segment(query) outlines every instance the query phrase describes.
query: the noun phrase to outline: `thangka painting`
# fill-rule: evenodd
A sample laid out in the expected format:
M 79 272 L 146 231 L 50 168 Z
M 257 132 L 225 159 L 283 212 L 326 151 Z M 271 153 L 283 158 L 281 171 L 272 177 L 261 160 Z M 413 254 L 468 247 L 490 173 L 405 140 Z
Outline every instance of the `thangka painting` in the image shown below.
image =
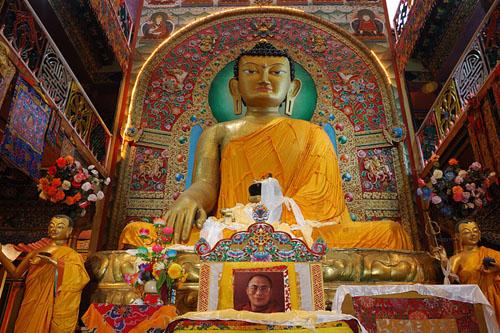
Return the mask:
M 232 75 L 234 61 L 242 49 L 250 49 L 263 37 L 279 49 L 286 49 L 296 63 L 296 75 L 302 82 L 303 86 L 294 106 L 293 117 L 310 121 L 323 127 L 329 136 L 338 156 L 345 197 L 353 220 L 359 221 L 389 219 L 400 221 L 408 232 L 416 237 L 407 181 L 403 171 L 403 149 L 400 143 L 404 135 L 404 128 L 399 124 L 392 95 L 385 73 L 367 47 L 349 32 L 321 18 L 296 10 L 279 7 L 249 7 L 221 12 L 199 20 L 179 30 L 159 46 L 143 67 L 137 80 L 130 107 L 130 122 L 125 134 L 128 145 L 115 205 L 109 245 L 113 246 L 125 224 L 137 218 L 162 215 L 191 182 L 197 140 L 205 128 L 216 123 L 236 118 L 228 88 L 228 82 Z M 371 32 L 376 33 L 376 22 Z
M 0 149 L 3 155 L 19 168 L 34 178 L 40 178 L 40 172 L 39 172 L 43 151 L 45 134 L 50 118 L 50 108 L 37 91 L 32 87 L 19 75 L 16 85 L 9 112 L 9 120 Z

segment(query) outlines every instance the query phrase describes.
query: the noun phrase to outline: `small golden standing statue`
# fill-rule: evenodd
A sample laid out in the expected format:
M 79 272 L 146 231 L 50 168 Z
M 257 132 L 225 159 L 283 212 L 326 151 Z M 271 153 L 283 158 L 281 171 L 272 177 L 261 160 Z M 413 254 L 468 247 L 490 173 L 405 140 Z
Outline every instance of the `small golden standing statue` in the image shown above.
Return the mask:
M 456 228 L 462 248 L 462 251 L 451 257 L 451 271 L 458 276 L 461 284 L 477 284 L 480 288 L 495 310 L 497 321 L 500 322 L 500 252 L 484 247 L 477 245 L 481 238 L 481 234 L 478 226 L 474 220 L 466 219 L 457 223 Z
M 0 262 L 11 276 L 17 278 L 22 277 L 24 273 L 28 271 L 24 296 L 15 326 L 14 333 L 43 333 L 47 332 L 56 333 L 67 333 L 74 332 L 77 323 L 81 292 L 89 280 L 82 258 L 76 251 L 66 245 L 68 239 L 71 234 L 73 225 L 72 219 L 65 215 L 56 215 L 51 219 L 48 229 L 48 235 L 53 241 L 42 249 L 30 252 L 16 268 L 0 250 Z

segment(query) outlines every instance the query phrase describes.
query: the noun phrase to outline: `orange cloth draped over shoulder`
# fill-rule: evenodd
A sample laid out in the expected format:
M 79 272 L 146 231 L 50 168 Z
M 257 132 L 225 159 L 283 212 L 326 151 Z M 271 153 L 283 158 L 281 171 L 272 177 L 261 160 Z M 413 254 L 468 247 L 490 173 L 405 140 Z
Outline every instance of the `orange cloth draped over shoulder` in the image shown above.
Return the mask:
M 270 173 L 279 181 L 284 196 L 292 198 L 300 208 L 305 219 L 322 222 L 335 221 L 340 224 L 314 228 L 313 238 L 322 237 L 330 247 L 343 248 L 367 248 L 412 249 L 411 240 L 400 224 L 392 221 L 364 222 L 352 222 L 345 202 L 337 158 L 330 139 L 322 128 L 310 122 L 283 117 L 275 120 L 264 128 L 249 135 L 230 141 L 222 152 L 220 167 L 221 171 L 220 189 L 217 212 L 219 218 L 221 208 L 233 207 L 238 203 L 246 203 L 248 199 L 248 186 L 256 179 L 260 179 Z M 294 214 L 283 207 L 282 222 L 295 224 Z
M 60 246 L 52 255 L 52 259 L 58 260 L 58 268 L 53 265 L 42 261 L 36 265 L 31 265 L 27 276 L 25 293 L 15 326 L 14 333 L 39 333 L 43 332 L 60 333 L 73 333 L 77 323 L 81 291 L 88 282 L 89 278 L 80 255 L 72 249 L 66 246 Z M 56 268 L 58 272 L 56 281 Z
M 265 127 L 249 135 L 232 140 L 224 148 L 221 155 L 220 170 L 220 189 L 217 206 L 216 216 L 220 217 L 220 209 L 233 207 L 238 203 L 248 203 L 248 187 L 254 180 L 262 178 L 270 173 L 278 180 L 285 197 L 293 198 L 300 208 L 305 219 L 322 222 L 333 221 L 340 223 L 316 228 L 313 232 L 313 238 L 322 237 L 330 247 L 343 248 L 353 248 L 412 249 L 412 242 L 399 223 L 391 221 L 363 222 L 353 222 L 346 206 L 337 158 L 330 140 L 323 128 L 309 122 L 283 117 L 275 120 Z M 140 227 L 153 228 L 141 222 L 126 226 L 120 238 L 120 244 L 142 245 L 138 232 Z M 284 208 L 281 220 L 294 225 L 295 219 L 292 212 Z M 199 239 L 199 232 L 194 228 L 188 244 L 193 244 Z M 224 231 L 224 237 L 229 236 L 230 232 Z
M 486 257 L 491 257 L 495 259 L 496 263 L 500 263 L 500 252 L 481 246 L 478 250 L 468 254 L 465 258 L 461 260 L 455 273 L 459 276 L 460 283 L 465 284 L 477 284 L 493 307 L 495 311 L 497 322 L 500 323 L 500 275 L 497 273 L 487 273 L 481 272 L 481 267 L 483 263 L 483 259 Z

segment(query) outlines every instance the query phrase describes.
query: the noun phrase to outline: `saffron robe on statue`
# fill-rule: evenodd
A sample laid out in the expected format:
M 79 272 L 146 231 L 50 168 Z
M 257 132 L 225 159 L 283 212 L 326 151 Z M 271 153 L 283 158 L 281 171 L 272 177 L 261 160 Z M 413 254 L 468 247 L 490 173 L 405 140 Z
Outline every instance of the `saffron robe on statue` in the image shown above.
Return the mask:
M 409 237 L 400 224 L 392 221 L 362 222 L 353 222 L 346 206 L 337 158 L 331 142 L 325 131 L 311 122 L 282 117 L 273 121 L 265 127 L 249 135 L 232 140 L 224 148 L 221 155 L 220 170 L 221 168 L 220 189 L 217 211 L 218 217 L 222 208 L 229 208 L 248 201 L 248 187 L 256 179 L 260 179 L 271 173 L 279 182 L 285 197 L 292 198 L 300 208 L 305 219 L 322 222 L 334 221 L 338 224 L 314 228 L 313 238 L 323 237 L 329 247 L 342 248 L 365 248 L 412 249 L 412 244 Z M 294 225 L 295 219 L 292 212 L 283 207 L 282 221 Z
M 220 171 L 220 188 L 216 213 L 216 217 L 221 217 L 220 212 L 222 208 L 232 208 L 238 203 L 248 203 L 248 188 L 253 181 L 261 179 L 271 173 L 273 178 L 278 180 L 284 196 L 293 199 L 300 208 L 305 219 L 320 222 L 335 222 L 339 224 L 329 223 L 313 229 L 313 239 L 320 237 L 324 239 L 329 247 L 348 248 L 413 249 L 411 240 L 400 224 L 392 221 L 362 222 L 353 222 L 346 206 L 337 158 L 330 140 L 326 133 L 321 127 L 306 121 L 280 117 L 261 129 L 249 135 L 231 140 L 224 148 L 221 154 Z M 136 246 L 144 245 L 138 233 L 140 228 L 154 229 L 152 225 L 144 222 L 129 223 L 120 236 L 120 249 L 126 244 Z M 284 207 L 281 222 L 292 224 L 296 223 L 293 213 Z M 199 230 L 193 228 L 188 244 L 193 244 L 199 239 Z M 224 236 L 228 237 L 232 232 L 225 230 Z
M 15 326 L 14 333 L 70 333 L 74 332 L 78 318 L 81 291 L 88 282 L 89 277 L 84 267 L 82 258 L 76 251 L 66 246 L 60 246 L 50 257 L 58 262 L 57 268 L 53 265 L 42 260 L 39 264 L 30 266 L 26 280 L 26 287 L 21 307 Z
M 466 257 L 460 259 L 455 274 L 457 274 L 462 284 L 477 284 L 493 307 L 494 308 L 497 321 L 500 325 L 500 274 L 496 273 L 487 273 L 481 272 L 481 267 L 483 263 L 483 258 L 490 257 L 495 259 L 496 263 L 500 263 L 500 252 L 482 246 L 477 249 L 479 250 L 468 253 Z

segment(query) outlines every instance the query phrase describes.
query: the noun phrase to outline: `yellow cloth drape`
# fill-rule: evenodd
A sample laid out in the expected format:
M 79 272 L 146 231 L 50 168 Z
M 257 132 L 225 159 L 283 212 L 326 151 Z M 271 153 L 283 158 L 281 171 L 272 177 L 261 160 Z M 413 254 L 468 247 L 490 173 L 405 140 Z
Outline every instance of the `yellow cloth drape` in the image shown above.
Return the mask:
M 260 179 L 270 173 L 278 180 L 285 197 L 293 198 L 301 209 L 305 219 L 317 221 L 335 221 L 341 224 L 316 228 L 313 232 L 313 237 L 322 237 L 330 247 L 343 248 L 361 248 L 412 249 L 411 240 L 400 224 L 392 221 L 364 222 L 353 223 L 345 203 L 337 157 L 329 138 L 322 128 L 309 122 L 287 118 L 279 118 L 261 130 L 229 142 L 222 152 L 220 168 L 221 172 L 221 182 L 217 213 L 220 214 L 220 209 L 234 206 L 238 203 L 248 202 L 248 186 L 256 179 Z M 291 224 L 296 223 L 292 213 L 284 208 L 282 221 Z
M 220 187 L 216 215 L 220 218 L 220 209 L 233 207 L 238 203 L 248 203 L 248 187 L 255 180 L 271 174 L 278 180 L 284 195 L 293 199 L 300 208 L 306 220 L 321 221 L 333 221 L 341 223 L 313 229 L 313 238 L 322 237 L 330 247 L 341 248 L 371 248 L 412 250 L 413 246 L 410 238 L 399 223 L 391 221 L 363 222 L 352 222 L 345 202 L 337 158 L 330 139 L 322 128 L 309 122 L 283 117 L 275 120 L 262 129 L 251 134 L 230 141 L 224 148 L 221 155 L 220 170 Z M 145 222 L 129 224 L 121 233 L 119 248 L 126 244 L 137 246 L 144 245 L 138 234 L 140 228 L 153 228 Z M 283 208 L 282 222 L 295 224 L 293 213 Z M 194 227 L 188 244 L 194 244 L 199 238 L 199 231 Z M 224 236 L 229 237 L 232 232 L 225 229 Z
M 61 246 L 52 254 L 52 258 L 58 261 L 58 279 L 59 283 L 56 287 L 56 267 L 48 263 L 42 262 L 36 265 L 31 265 L 26 280 L 26 288 L 20 311 L 15 326 L 14 333 L 43 333 L 47 332 L 56 333 L 73 333 L 77 323 L 81 291 L 90 279 L 84 267 L 82 258 L 77 252 L 66 246 Z
M 497 322 L 500 323 L 500 275 L 497 273 L 486 273 L 480 272 L 484 257 L 491 257 L 495 259 L 496 263 L 500 263 L 500 252 L 484 247 L 479 247 L 478 251 L 474 251 L 464 256 L 457 268 L 456 274 L 458 275 L 461 283 L 464 284 L 477 284 L 493 307 L 495 311 Z

